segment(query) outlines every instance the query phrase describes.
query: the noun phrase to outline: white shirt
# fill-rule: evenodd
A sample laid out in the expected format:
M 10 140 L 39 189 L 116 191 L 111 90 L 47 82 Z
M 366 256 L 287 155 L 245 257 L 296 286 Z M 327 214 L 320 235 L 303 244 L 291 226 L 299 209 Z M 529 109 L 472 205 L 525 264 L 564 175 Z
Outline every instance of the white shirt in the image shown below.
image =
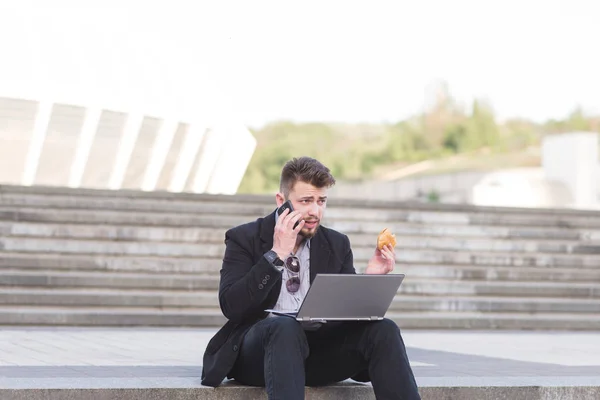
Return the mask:
M 300 266 L 300 270 L 298 274 L 293 273 L 285 267 L 283 268 L 282 277 L 282 286 L 278 300 L 273 309 L 277 311 L 297 311 L 302 303 L 305 296 L 308 291 L 310 284 L 310 239 L 306 239 L 299 247 L 295 255 L 299 260 Z M 300 285 L 298 291 L 294 293 L 291 293 L 287 290 L 286 283 L 290 278 L 298 275 L 300 279 Z
M 294 255 L 299 258 L 300 270 L 298 275 L 290 272 L 284 265 L 282 275 L 282 286 L 278 300 L 273 309 L 277 311 L 297 311 L 302 303 L 305 296 L 308 291 L 310 284 L 310 239 L 305 239 L 300 245 L 298 249 Z M 293 276 L 299 276 L 300 280 L 300 285 L 298 291 L 294 293 L 287 292 L 286 282 Z M 276 222 L 279 214 L 275 213 Z M 286 262 L 287 256 L 283 259 L 284 263 Z M 273 313 L 268 316 L 273 316 Z

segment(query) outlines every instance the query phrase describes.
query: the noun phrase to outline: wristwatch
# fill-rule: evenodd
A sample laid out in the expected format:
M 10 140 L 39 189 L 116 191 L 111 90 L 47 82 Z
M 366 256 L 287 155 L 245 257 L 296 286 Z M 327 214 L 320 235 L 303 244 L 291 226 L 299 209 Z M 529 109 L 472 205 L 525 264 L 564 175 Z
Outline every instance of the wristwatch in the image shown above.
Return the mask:
M 264 254 L 265 258 L 272 264 L 281 272 L 283 269 L 284 264 L 283 260 L 281 260 L 276 252 L 272 250 L 270 250 Z

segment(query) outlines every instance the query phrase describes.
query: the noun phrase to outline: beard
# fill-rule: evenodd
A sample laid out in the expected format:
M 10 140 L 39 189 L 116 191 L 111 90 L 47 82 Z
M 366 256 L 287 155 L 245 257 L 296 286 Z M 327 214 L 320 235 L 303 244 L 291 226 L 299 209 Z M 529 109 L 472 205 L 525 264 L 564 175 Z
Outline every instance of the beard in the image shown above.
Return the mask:
M 302 228 L 300 232 L 299 231 L 299 235 L 307 239 L 309 239 L 315 236 L 320 226 L 320 221 L 316 220 L 318 221 L 307 221 L 310 222 L 316 222 L 316 224 L 314 228 Z

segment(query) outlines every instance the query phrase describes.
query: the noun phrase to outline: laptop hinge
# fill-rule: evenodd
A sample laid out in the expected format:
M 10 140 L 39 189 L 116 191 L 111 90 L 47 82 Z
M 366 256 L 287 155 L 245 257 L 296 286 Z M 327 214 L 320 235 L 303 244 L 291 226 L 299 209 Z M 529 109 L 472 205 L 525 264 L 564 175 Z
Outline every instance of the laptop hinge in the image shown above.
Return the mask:
M 301 320 L 304 321 L 309 321 L 312 319 L 309 317 L 302 317 Z
M 371 316 L 370 319 L 373 320 L 379 320 L 379 317 L 375 316 Z

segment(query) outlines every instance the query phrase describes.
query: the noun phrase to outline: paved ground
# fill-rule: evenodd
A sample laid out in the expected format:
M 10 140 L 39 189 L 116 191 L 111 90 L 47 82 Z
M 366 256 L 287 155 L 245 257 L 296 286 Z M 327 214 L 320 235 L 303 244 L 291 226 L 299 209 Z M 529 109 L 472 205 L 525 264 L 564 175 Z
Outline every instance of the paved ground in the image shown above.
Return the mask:
M 199 380 L 203 350 L 214 331 L 202 329 L 56 328 L 0 328 L 0 387 L 5 389 L 110 387 L 115 388 L 140 387 L 200 387 Z M 420 386 L 466 386 L 473 385 L 506 386 L 538 385 L 551 386 L 600 386 L 600 333 L 550 332 L 507 332 L 403 331 L 404 337 L 418 382 Z

